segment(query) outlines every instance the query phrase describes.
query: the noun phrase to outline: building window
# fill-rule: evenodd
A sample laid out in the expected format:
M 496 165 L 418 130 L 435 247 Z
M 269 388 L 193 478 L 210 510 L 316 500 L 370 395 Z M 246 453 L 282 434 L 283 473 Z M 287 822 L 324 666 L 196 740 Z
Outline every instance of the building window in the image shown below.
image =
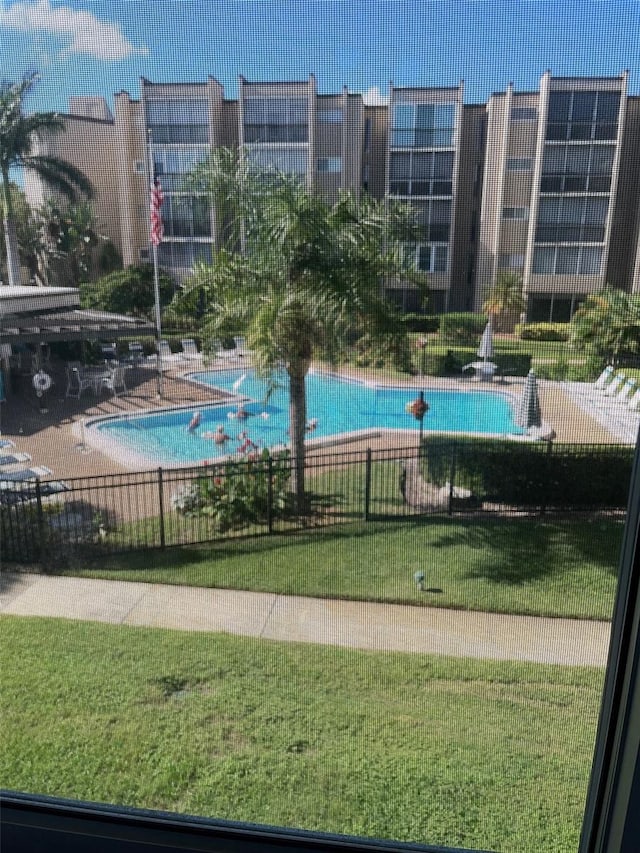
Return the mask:
M 343 108 L 333 108 L 331 109 L 319 109 L 317 112 L 317 118 L 320 123 L 343 123 Z
M 433 242 L 444 243 L 449 241 L 451 224 L 452 208 L 451 200 L 435 199 L 430 201 L 416 202 L 411 205 L 414 213 L 414 222 L 425 242 Z
M 448 254 L 448 245 L 418 244 L 419 245 L 408 244 L 404 246 L 405 258 L 408 263 L 418 271 L 430 273 L 445 273 L 447 270 Z
M 200 196 L 176 195 L 166 195 L 162 208 L 162 215 L 165 237 L 170 238 L 211 237 L 211 218 L 209 201 L 204 197 Z
M 620 92 L 598 91 L 557 91 L 550 94 L 547 120 L 546 139 L 551 141 L 576 140 L 615 140 L 618 132 L 618 118 L 620 106 Z
M 522 269 L 524 266 L 524 254 L 518 254 L 502 253 L 499 257 L 499 263 L 498 265 L 500 269 Z
M 211 263 L 212 257 L 212 247 L 210 243 L 206 242 L 182 241 L 170 241 L 164 240 L 158 248 L 158 259 L 161 266 L 171 269 L 190 269 L 195 262 L 200 261 Z
M 154 99 L 146 101 L 146 119 L 153 143 L 178 144 L 203 144 L 209 142 L 208 125 L 208 101 L 204 99 L 183 99 L 179 100 L 161 99 Z
M 246 98 L 243 105 L 244 142 L 248 144 L 257 143 L 308 143 L 308 99 L 303 97 L 297 98 Z
M 508 171 L 530 171 L 532 168 L 532 158 L 508 158 L 506 162 L 506 167 Z
M 454 151 L 436 152 L 392 152 L 390 160 L 390 176 L 389 191 L 391 195 L 406 196 L 429 196 L 433 195 L 452 196 L 452 181 L 454 162 Z
M 399 102 L 393 105 L 392 147 L 409 148 L 428 148 L 453 147 L 456 123 L 456 103 L 432 104 L 415 104 Z
M 601 271 L 603 250 L 602 246 L 548 246 L 548 247 L 535 247 L 533 259 L 533 273 L 541 275 L 599 275 Z
M 540 199 L 535 237 L 535 243 L 600 243 L 604 241 L 609 198 L 600 196 L 547 196 Z
M 246 146 L 247 158 L 250 164 L 260 170 L 281 172 L 286 174 L 305 175 L 307 171 L 308 161 L 307 147 L 276 147 Z
M 529 208 L 525 207 L 503 207 L 503 219 L 520 220 L 527 220 L 529 213 Z
M 159 177 L 164 192 L 184 191 L 185 176 L 193 170 L 197 164 L 206 158 L 210 150 L 208 145 L 191 145 L 187 147 L 178 147 L 174 146 L 168 147 L 153 144 L 152 151 L 154 174 Z
M 511 121 L 515 122 L 520 121 L 537 121 L 538 113 L 536 108 L 528 107 L 515 107 L 511 109 Z
M 319 173 L 340 173 L 342 170 L 342 157 L 320 157 L 317 161 L 317 169 Z
M 615 146 L 610 145 L 586 144 L 581 145 L 571 144 L 547 144 L 544 149 L 541 184 L 541 193 L 609 192 L 615 154 Z

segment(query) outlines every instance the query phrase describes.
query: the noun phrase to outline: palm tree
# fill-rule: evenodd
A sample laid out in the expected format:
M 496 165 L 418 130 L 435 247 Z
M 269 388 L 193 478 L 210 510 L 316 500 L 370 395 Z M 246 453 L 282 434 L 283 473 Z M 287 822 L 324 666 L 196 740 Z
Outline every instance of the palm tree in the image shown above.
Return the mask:
M 602 290 L 588 296 L 583 304 L 576 310 L 571 321 L 571 343 L 574 348 L 590 353 L 599 365 L 607 361 L 616 363 L 621 355 L 626 353 L 636 355 L 640 352 L 640 297 L 635 294 L 629 294 L 619 289 L 608 286 Z
M 522 294 L 522 279 L 520 275 L 514 272 L 503 271 L 498 273 L 496 281 L 487 294 L 483 307 L 483 311 L 495 320 L 496 330 L 500 329 L 501 322 L 508 314 L 518 314 L 524 309 L 524 300 Z
M 0 172 L 8 280 L 9 285 L 20 284 L 20 271 L 18 247 L 9 177 L 13 167 L 34 171 L 50 188 L 73 200 L 79 192 L 91 196 L 91 184 L 83 173 L 72 165 L 59 158 L 34 153 L 38 136 L 42 134 L 56 134 L 63 130 L 64 124 L 61 118 L 54 113 L 37 113 L 27 116 L 23 115 L 23 102 L 40 77 L 32 72 L 17 83 L 3 81 L 0 85 Z
M 368 198 L 359 201 L 345 193 L 332 205 L 306 190 L 297 179 L 279 174 L 251 173 L 233 153 L 217 151 L 195 170 L 190 187 L 209 194 L 218 211 L 225 210 L 221 229 L 227 237 L 214 255 L 212 265 L 199 264 L 176 299 L 174 310 L 202 316 L 204 340 L 239 331 L 244 331 L 258 370 L 265 374 L 282 365 L 289 377 L 292 489 L 300 509 L 304 508 L 304 438 L 307 419 L 305 381 L 314 353 L 330 352 L 335 342 L 355 327 L 373 335 L 394 334 L 399 326 L 380 289 L 381 278 L 397 273 L 412 278 L 404 266 L 398 240 L 410 227 L 410 215 L 405 208 L 387 207 Z

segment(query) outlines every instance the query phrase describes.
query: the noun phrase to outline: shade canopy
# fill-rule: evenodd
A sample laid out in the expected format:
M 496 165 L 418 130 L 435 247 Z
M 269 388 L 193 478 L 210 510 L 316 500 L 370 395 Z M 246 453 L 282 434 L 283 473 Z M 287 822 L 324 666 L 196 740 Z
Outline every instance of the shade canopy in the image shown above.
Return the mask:
M 484 360 L 492 359 L 494 353 L 492 337 L 493 333 L 492 320 L 490 318 L 483 332 L 477 353 L 478 356 Z
M 515 414 L 515 421 L 518 426 L 528 430 L 533 427 L 540 427 L 542 422 L 540 405 L 538 393 L 536 376 L 533 370 L 530 370 L 526 378 L 522 396 L 518 404 Z

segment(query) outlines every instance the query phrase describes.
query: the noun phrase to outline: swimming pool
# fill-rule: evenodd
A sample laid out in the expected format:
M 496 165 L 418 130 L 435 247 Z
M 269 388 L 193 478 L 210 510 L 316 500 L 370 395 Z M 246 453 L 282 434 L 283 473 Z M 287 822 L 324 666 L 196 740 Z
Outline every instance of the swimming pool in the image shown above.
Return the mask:
M 194 409 L 175 409 L 141 415 L 113 417 L 93 422 L 89 427 L 107 442 L 101 443 L 107 452 L 126 452 L 136 463 L 147 462 L 160 465 L 188 464 L 232 454 L 240 448 L 239 434 L 244 431 L 258 447 L 271 447 L 288 444 L 288 380 L 286 374 L 274 376 L 275 386 L 268 398 L 269 383 L 249 370 L 199 371 L 188 376 L 192 381 L 234 393 L 246 400 L 244 406 L 250 417 L 244 420 L 235 419 L 238 402 L 200 406 L 201 420 L 196 430 L 187 431 Z M 361 430 L 419 430 L 419 423 L 405 411 L 406 404 L 416 398 L 418 389 L 377 386 L 329 374 L 311 372 L 307 378 L 307 418 L 317 420 L 317 426 L 309 438 L 320 439 Z M 515 425 L 509 400 L 506 395 L 495 391 L 425 389 L 425 398 L 430 407 L 423 424 L 424 431 L 456 432 L 489 435 L 523 434 L 523 430 Z M 231 439 L 221 446 L 204 435 L 213 432 L 220 423 Z

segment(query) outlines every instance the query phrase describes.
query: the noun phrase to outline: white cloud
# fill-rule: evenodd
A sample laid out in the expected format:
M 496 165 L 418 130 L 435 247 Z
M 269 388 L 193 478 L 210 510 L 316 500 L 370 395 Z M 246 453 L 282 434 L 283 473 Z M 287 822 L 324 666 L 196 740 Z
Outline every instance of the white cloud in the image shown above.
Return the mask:
M 379 87 L 373 86 L 363 93 L 362 94 L 364 104 L 368 106 L 384 106 L 388 105 L 389 101 L 388 95 L 383 95 L 380 91 Z
M 87 54 L 101 60 L 122 60 L 133 54 L 148 55 L 148 47 L 135 48 L 125 37 L 118 24 L 99 20 L 90 12 L 75 10 L 65 6 L 52 6 L 49 0 L 37 0 L 37 2 L 17 2 L 10 6 L 0 6 L 0 26 L 24 32 L 43 33 L 59 37 L 69 41 L 66 52 Z

